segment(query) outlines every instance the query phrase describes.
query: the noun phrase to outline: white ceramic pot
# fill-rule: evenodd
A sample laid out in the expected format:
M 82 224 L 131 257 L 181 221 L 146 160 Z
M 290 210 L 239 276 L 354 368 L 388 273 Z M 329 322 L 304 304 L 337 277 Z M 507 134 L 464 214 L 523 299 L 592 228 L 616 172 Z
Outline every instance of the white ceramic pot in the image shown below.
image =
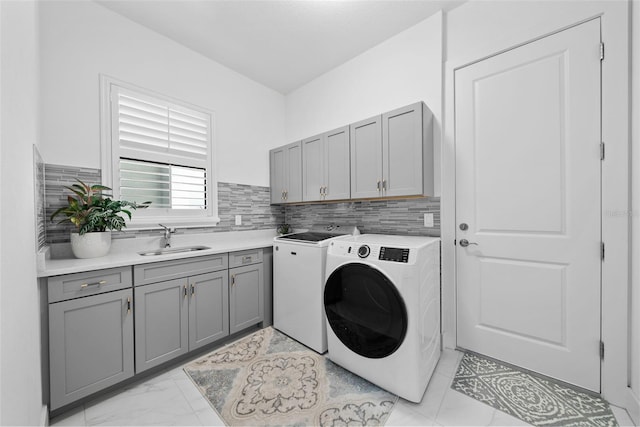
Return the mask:
M 111 244 L 111 231 L 106 231 L 104 232 L 91 232 L 81 235 L 78 233 L 71 233 L 71 248 L 74 255 L 78 258 L 92 258 L 104 256 L 109 252 Z

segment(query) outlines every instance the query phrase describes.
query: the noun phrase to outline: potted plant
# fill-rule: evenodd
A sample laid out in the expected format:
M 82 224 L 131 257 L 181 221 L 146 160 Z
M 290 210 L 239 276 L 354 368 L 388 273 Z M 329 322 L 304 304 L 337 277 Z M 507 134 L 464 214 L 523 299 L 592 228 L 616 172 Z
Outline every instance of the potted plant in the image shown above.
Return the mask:
M 121 214 L 125 215 L 131 220 L 131 210 L 148 207 L 151 202 L 146 202 L 139 204 L 133 202 L 113 200 L 105 191 L 111 191 L 111 188 L 100 185 L 89 185 L 77 179 L 78 183 L 65 187 L 74 194 L 67 197 L 68 205 L 56 210 L 51 216 L 51 220 L 60 215 L 66 217 L 58 223 L 69 222 L 76 226 L 77 231 L 71 233 L 71 245 L 72 251 L 77 258 L 92 258 L 106 255 L 109 251 L 111 244 L 111 230 L 119 231 L 126 226 L 125 219 Z

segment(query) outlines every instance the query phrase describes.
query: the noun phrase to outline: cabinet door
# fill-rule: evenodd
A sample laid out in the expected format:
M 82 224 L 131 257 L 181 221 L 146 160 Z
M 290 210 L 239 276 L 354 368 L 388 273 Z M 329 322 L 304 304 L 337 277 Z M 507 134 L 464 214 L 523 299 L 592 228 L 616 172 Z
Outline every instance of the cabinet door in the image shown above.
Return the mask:
M 350 144 L 349 127 L 347 126 L 324 134 L 324 178 L 325 194 L 324 200 L 334 200 L 349 199 L 351 194 L 350 181 Z
M 285 203 L 298 202 L 302 201 L 302 147 L 301 142 L 297 142 L 288 145 L 285 147 L 286 151 L 285 162 L 286 160 Z
M 321 188 L 325 185 L 324 178 L 323 158 L 324 154 L 324 139 L 322 135 L 306 139 L 302 141 L 302 169 L 303 201 L 318 201 L 322 199 Z
M 229 307 L 230 329 L 231 334 L 263 321 L 263 264 L 255 264 L 248 266 L 229 269 L 230 279 Z
M 382 116 L 383 142 L 383 188 L 385 196 L 395 196 L 418 195 L 423 193 L 423 147 L 422 104 L 421 102 L 386 113 Z
M 381 116 L 377 116 L 370 119 L 364 120 L 350 125 L 351 175 L 351 198 L 363 198 L 382 197 L 381 184 L 382 176 L 382 146 L 381 123 Z
M 136 361 L 136 369 L 138 373 L 172 359 L 188 351 L 188 279 L 185 278 L 151 284 L 135 288 L 135 300 L 136 314 L 135 319 L 136 335 L 135 339 Z
M 270 151 L 270 176 L 271 204 L 278 204 L 284 201 L 283 193 L 285 189 L 286 166 L 285 157 L 286 153 L 284 147 L 281 147 Z
M 134 372 L 133 335 L 132 290 L 128 289 L 55 303 L 49 305 L 49 331 L 51 411 L 133 376 Z
M 189 277 L 189 351 L 213 342 L 229 334 L 228 291 L 228 270 Z

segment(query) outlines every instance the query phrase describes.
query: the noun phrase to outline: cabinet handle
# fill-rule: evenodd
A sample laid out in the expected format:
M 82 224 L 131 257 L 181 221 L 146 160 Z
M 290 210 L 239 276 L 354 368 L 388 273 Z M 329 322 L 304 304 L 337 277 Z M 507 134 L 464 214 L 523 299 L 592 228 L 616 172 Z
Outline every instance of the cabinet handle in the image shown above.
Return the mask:
M 85 283 L 81 284 L 81 288 L 86 288 L 90 286 L 99 286 L 107 283 L 107 281 L 105 280 L 99 280 L 101 281 L 90 283 Z
M 191 294 L 192 296 L 195 295 L 195 286 L 192 284 L 190 285 L 191 289 Z
M 130 297 L 127 297 L 127 312 L 130 313 L 131 311 L 131 301 Z
M 286 201 L 288 198 L 288 190 L 285 190 L 285 196 L 284 200 Z
M 183 297 L 186 297 L 187 295 L 187 285 L 185 285 L 187 284 L 183 285 Z
M 242 263 L 247 263 L 252 261 L 252 256 L 243 256 L 242 259 Z
M 232 287 L 235 286 L 235 275 L 232 275 L 231 278 L 232 282 L 231 285 L 232 283 Z
M 281 200 L 285 200 L 285 194 L 284 190 L 282 190 L 281 195 Z
M 383 180 L 382 183 L 382 189 L 386 191 L 386 180 Z
M 323 187 L 321 186 L 319 192 L 321 197 L 323 194 Z
M 379 179 L 377 182 L 377 189 L 379 193 L 381 190 L 380 181 Z

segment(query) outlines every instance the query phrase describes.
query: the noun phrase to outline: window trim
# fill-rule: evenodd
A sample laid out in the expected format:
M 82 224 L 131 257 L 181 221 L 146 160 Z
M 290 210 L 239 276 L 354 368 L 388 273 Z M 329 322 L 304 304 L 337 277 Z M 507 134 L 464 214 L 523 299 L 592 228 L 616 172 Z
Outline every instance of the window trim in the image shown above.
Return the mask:
M 102 184 L 113 189 L 114 198 L 119 198 L 119 186 L 115 181 L 117 167 L 119 159 L 113 158 L 114 150 L 113 127 L 111 103 L 112 86 L 117 86 L 129 91 L 138 92 L 142 95 L 159 99 L 173 104 L 205 113 L 210 116 L 210 137 L 209 158 L 207 162 L 207 203 L 210 208 L 206 210 L 204 215 L 199 211 L 175 211 L 168 210 L 156 211 L 138 211 L 134 213 L 132 220 L 128 221 L 126 230 L 134 230 L 157 229 L 159 222 L 187 228 L 196 227 L 211 227 L 217 225 L 220 221 L 218 213 L 218 186 L 216 162 L 217 156 L 215 132 L 216 126 L 215 113 L 211 110 L 176 99 L 100 73 L 100 110 L 99 114 L 100 126 L 101 168 Z

